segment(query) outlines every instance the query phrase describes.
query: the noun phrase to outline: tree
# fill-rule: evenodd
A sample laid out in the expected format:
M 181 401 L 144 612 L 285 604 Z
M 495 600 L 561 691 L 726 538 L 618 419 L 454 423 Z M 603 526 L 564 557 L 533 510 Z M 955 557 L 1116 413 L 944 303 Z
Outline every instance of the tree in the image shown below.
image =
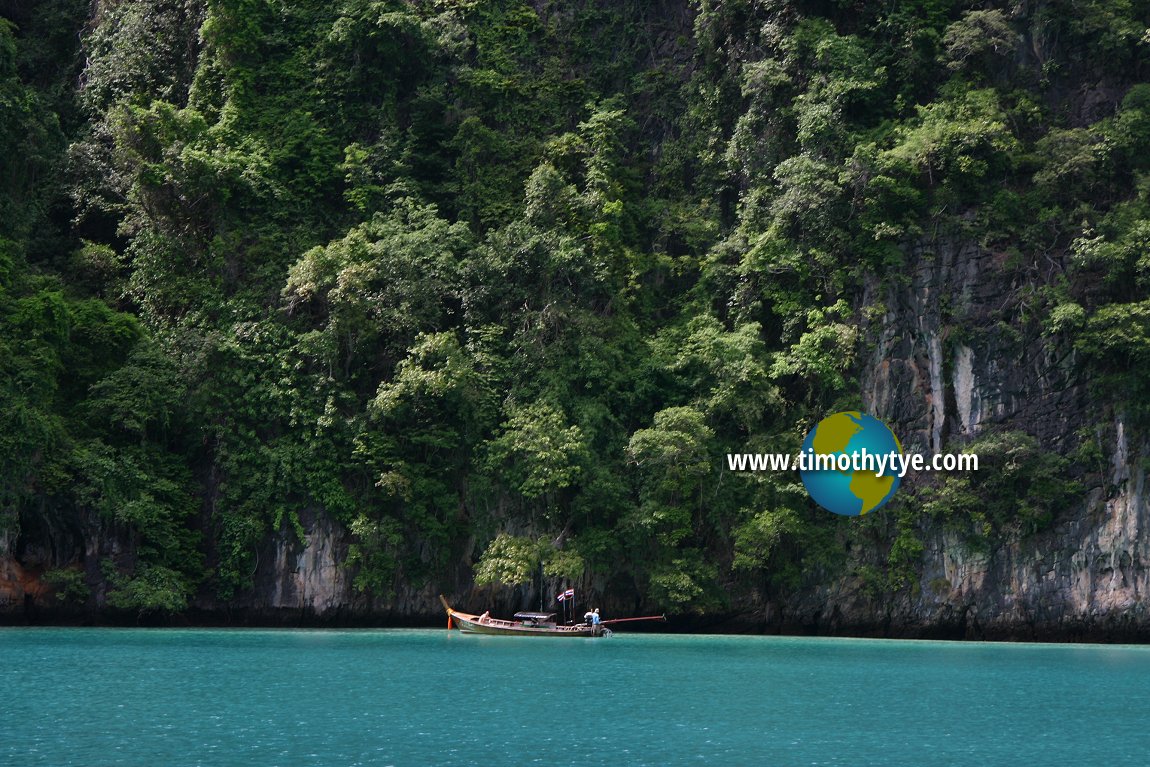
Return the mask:
M 528 500 L 549 498 L 561 491 L 576 485 L 583 473 L 583 463 L 587 457 L 587 449 L 581 429 L 574 425 L 569 425 L 563 412 L 552 403 L 542 400 L 523 406 L 513 404 L 508 407 L 499 435 L 488 443 L 488 464 L 506 480 L 511 488 Z
M 697 512 L 702 508 L 704 479 L 712 470 L 712 461 L 709 449 L 715 433 L 705 424 L 703 414 L 691 407 L 673 407 L 655 413 L 653 428 L 638 430 L 632 435 L 627 448 L 627 457 L 639 472 L 640 505 L 633 523 L 644 533 L 654 535 L 662 546 L 673 547 L 692 535 Z

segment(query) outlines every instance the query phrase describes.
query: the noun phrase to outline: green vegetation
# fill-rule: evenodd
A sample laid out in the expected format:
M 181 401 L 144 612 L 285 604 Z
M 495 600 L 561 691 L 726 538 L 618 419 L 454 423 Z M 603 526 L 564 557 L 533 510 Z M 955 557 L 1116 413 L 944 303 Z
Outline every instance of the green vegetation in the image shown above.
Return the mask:
M 1039 343 L 1094 387 L 1093 413 L 1122 412 L 1134 430 L 1150 427 L 1150 5 L 1144 2 L 1007 4 L 798 2 L 528 3 L 517 0 L 123 0 L 114 4 L 48 0 L 0 9 L 0 133 L 0 540 L 52 550 L 49 579 L 66 599 L 146 613 L 247 594 L 271 538 L 303 546 L 312 519 L 323 516 L 349 535 L 345 566 L 357 591 L 385 602 L 402 588 L 457 587 L 462 569 L 481 584 L 529 584 L 537 575 L 629 591 L 675 611 L 719 611 L 737 588 L 799 589 L 844 572 L 853 556 L 874 594 L 915 584 L 927 529 L 948 524 L 982 547 L 1039 533 L 1085 496 L 1083 477 L 1103 461 L 1071 461 L 1074 445 L 1039 444 L 1035 424 L 991 423 L 976 443 L 985 471 L 926 485 L 883 519 L 858 525 L 817 511 L 791 476 L 732 477 L 722 458 L 728 451 L 795 452 L 804 430 L 829 411 L 858 404 L 887 298 L 915 278 L 910 266 L 957 241 L 995 256 L 987 282 L 1012 286 L 980 328 L 948 315 L 961 295 L 939 298 L 941 337 L 992 336 L 998 351 Z M 67 567 L 100 551 L 86 581 Z
M 937 487 L 926 493 L 923 506 L 925 513 L 943 518 L 968 536 L 969 541 L 985 547 L 993 538 L 1016 537 L 1033 533 L 1049 525 L 1055 516 L 1082 497 L 1082 486 L 1071 477 L 1071 468 L 1069 459 L 1042 450 L 1035 438 L 1019 432 L 1004 432 L 972 441 L 966 451 L 979 456 L 980 463 L 995 467 L 994 471 L 949 476 Z

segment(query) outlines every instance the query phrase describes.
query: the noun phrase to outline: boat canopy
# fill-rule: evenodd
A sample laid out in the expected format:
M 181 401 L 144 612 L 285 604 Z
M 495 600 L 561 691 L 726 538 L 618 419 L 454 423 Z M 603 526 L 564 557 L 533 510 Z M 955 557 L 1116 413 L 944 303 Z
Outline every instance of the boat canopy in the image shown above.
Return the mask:
M 545 622 L 552 621 L 557 613 L 523 612 L 519 612 L 514 615 L 515 620 L 533 621 L 536 622 Z

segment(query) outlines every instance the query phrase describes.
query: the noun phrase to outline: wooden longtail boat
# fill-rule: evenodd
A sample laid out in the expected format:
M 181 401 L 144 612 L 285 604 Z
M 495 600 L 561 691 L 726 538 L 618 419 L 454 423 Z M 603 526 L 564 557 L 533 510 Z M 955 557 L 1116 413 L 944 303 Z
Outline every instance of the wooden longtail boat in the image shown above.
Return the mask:
M 610 636 L 612 632 L 608 626 L 624 622 L 641 621 L 666 621 L 665 615 L 607 620 L 595 625 L 585 623 L 570 625 L 561 625 L 555 622 L 555 613 L 520 612 L 515 615 L 513 620 L 507 620 L 492 618 L 487 614 L 479 615 L 464 613 L 453 609 L 444 597 L 439 595 L 448 617 L 448 630 L 455 626 L 463 633 L 516 636 L 551 636 L 584 637 Z

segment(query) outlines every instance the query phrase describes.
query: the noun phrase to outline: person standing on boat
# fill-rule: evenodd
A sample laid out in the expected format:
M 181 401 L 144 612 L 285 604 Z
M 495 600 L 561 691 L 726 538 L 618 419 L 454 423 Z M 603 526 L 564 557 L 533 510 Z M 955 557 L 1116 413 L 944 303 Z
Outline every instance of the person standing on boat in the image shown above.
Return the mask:
M 584 624 L 591 624 L 595 617 L 595 613 L 591 610 L 588 610 L 584 616 Z
M 600 619 L 599 608 L 595 608 L 591 614 L 591 623 L 593 627 L 597 629 L 600 624 Z

